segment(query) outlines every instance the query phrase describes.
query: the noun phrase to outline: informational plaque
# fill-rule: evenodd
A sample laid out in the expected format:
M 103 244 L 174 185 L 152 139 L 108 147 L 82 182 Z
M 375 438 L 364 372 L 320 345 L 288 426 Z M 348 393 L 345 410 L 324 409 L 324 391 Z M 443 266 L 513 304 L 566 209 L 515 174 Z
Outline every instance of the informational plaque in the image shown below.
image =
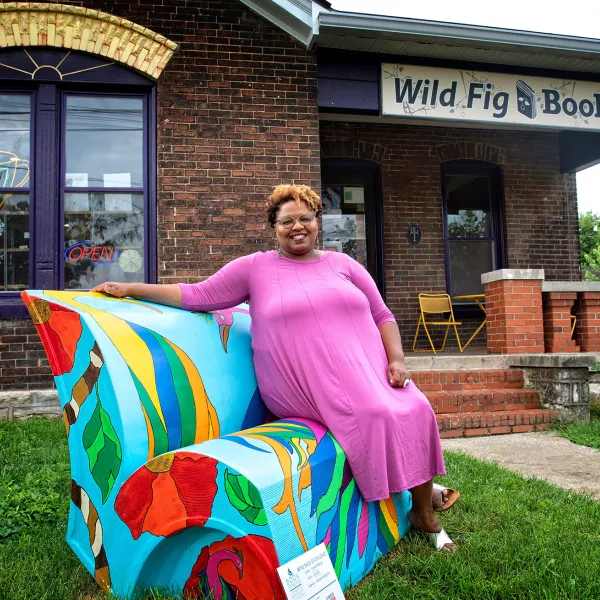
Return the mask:
M 335 572 L 325 545 L 321 544 L 278 568 L 277 570 L 285 591 L 288 600 L 346 600 Z
M 409 224 L 407 234 L 407 238 L 410 244 L 415 245 L 419 244 L 422 238 L 422 233 L 418 224 Z

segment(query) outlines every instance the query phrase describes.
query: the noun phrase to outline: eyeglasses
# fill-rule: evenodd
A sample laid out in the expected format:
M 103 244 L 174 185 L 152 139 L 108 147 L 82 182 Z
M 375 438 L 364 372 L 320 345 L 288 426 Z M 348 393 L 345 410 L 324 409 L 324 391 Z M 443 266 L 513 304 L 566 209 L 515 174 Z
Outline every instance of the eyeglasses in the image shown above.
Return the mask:
M 307 227 L 312 223 L 315 218 L 315 214 L 305 214 L 298 217 L 287 216 L 280 219 L 275 222 L 279 224 L 286 229 L 290 229 L 293 228 L 297 220 L 302 226 Z

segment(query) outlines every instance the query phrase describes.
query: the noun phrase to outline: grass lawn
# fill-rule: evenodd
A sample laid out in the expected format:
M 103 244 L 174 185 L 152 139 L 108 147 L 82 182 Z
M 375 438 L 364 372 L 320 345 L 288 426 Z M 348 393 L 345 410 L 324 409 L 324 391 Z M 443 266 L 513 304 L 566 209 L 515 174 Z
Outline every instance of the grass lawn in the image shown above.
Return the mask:
M 600 402 L 596 402 L 591 405 L 590 409 L 591 417 L 589 422 L 583 422 L 575 423 L 557 428 L 557 434 L 568 439 L 574 443 L 581 445 L 588 446 L 600 450 Z
M 419 536 L 410 533 L 389 556 L 382 560 L 370 576 L 347 594 L 349 600 L 388 600 L 429 599 L 433 600 L 562 599 L 583 600 L 600 598 L 600 503 L 536 480 L 527 480 L 494 466 L 454 453 L 446 453 L 448 481 L 461 490 L 461 499 L 456 507 L 442 515 L 444 526 L 460 548 L 455 555 L 434 553 Z M 64 541 L 69 503 L 69 469 L 64 427 L 60 421 L 35 420 L 27 422 L 0 422 L 0 600 L 100 600 L 106 598 L 79 563 Z

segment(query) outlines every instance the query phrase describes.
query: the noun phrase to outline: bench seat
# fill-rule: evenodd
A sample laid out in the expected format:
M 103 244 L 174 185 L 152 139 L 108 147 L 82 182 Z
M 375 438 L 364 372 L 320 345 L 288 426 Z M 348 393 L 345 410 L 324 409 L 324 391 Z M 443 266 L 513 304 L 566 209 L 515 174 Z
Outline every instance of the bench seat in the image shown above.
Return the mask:
M 101 586 L 120 597 L 133 598 L 148 589 L 164 589 L 190 597 L 254 599 L 285 598 L 275 568 L 323 542 L 326 546 L 343 588 L 356 584 L 371 570 L 378 558 L 389 551 L 408 530 L 409 493 L 396 494 L 386 501 L 363 503 L 341 447 L 322 424 L 302 418 L 270 421 L 257 389 L 252 360 L 249 313 L 246 305 L 205 315 L 128 299 L 119 300 L 85 292 L 27 291 L 22 295 L 41 337 L 55 377 L 67 429 L 72 470 L 71 505 L 67 541 Z

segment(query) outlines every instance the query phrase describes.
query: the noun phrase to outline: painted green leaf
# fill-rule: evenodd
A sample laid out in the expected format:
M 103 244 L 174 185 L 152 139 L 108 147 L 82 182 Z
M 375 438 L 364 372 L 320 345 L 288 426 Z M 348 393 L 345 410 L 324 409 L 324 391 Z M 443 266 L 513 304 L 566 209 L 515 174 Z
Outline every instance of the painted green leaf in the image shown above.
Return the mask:
M 334 506 L 337 496 L 342 484 L 345 460 L 345 455 L 339 444 L 329 432 L 327 434 L 333 443 L 335 453 L 335 457 L 333 469 L 331 476 L 330 483 L 327 490 L 319 500 L 316 511 L 318 516 L 327 513 Z
M 254 485 L 248 481 L 248 479 L 242 475 L 236 475 L 231 473 L 226 469 L 224 474 L 225 488 L 226 493 L 230 502 L 247 521 L 256 525 L 266 525 L 267 521 L 266 514 L 259 494 Z
M 344 554 L 344 546 L 347 541 L 347 526 L 349 509 L 355 485 L 355 481 L 351 480 L 348 486 L 343 492 L 341 500 L 340 513 L 340 530 L 338 540 L 338 544 L 335 563 L 334 567 L 339 578 L 341 573 Z M 350 533 L 354 537 L 354 531 Z
M 84 430 L 83 437 L 83 445 L 88 455 L 90 471 L 102 494 L 102 503 L 106 502 L 114 485 L 120 469 L 122 456 L 121 445 L 109 416 L 102 406 L 99 395 L 98 400 L 94 411 Z

